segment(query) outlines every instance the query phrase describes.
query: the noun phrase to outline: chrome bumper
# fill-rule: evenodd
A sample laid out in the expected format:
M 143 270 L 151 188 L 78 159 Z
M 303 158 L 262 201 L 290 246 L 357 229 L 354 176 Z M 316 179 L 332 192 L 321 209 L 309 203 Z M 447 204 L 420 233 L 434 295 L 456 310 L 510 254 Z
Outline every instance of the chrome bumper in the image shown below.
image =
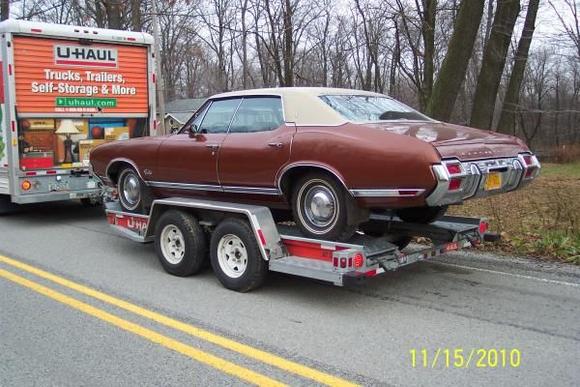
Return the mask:
M 449 159 L 432 166 L 433 172 L 438 184 L 433 191 L 426 199 L 428 206 L 437 206 L 460 203 L 466 199 L 482 197 L 512 191 L 528 183 L 539 175 L 541 166 L 536 156 L 529 153 L 522 153 L 516 157 L 462 162 L 457 159 Z M 486 189 L 486 181 L 492 174 L 500 176 L 500 186 L 493 189 Z

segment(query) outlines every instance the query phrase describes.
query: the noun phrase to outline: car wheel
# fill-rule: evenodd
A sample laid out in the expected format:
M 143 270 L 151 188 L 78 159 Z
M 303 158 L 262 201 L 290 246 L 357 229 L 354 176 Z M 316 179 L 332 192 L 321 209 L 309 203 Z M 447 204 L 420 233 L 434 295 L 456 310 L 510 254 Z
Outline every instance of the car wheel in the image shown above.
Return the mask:
M 117 187 L 119 199 L 121 206 L 125 211 L 137 213 L 147 213 L 149 210 L 151 202 L 151 197 L 148 189 L 143 181 L 137 173 L 131 166 L 121 171 L 118 178 Z
M 397 216 L 402 220 L 406 222 L 413 223 L 421 223 L 425 224 L 433 222 L 442 217 L 445 213 L 448 207 L 446 206 L 437 206 L 435 207 L 416 207 L 400 209 L 396 211 Z
M 222 221 L 212 233 L 210 245 L 210 261 L 214 272 L 223 286 L 229 289 L 241 292 L 247 292 L 260 286 L 266 278 L 267 272 L 267 263 L 262 256 L 253 231 L 245 220 L 230 218 Z
M 158 256 L 159 260 L 165 271 L 173 275 L 185 277 L 198 273 L 202 269 L 207 258 L 207 243 L 205 234 L 194 216 L 185 212 L 174 210 L 168 210 L 159 219 L 156 225 L 155 250 Z
M 371 220 L 360 225 L 360 230 L 364 232 L 367 235 L 373 237 L 385 237 L 392 243 L 396 245 L 399 249 L 403 249 L 412 241 L 412 237 L 404 235 L 396 234 L 391 234 L 387 232 L 387 225 L 385 222 L 376 220 Z
M 303 176 L 293 185 L 292 206 L 294 219 L 302 233 L 309 237 L 345 241 L 353 235 L 358 225 L 353 218 L 358 209 L 354 200 L 336 180 L 323 173 L 313 173 Z

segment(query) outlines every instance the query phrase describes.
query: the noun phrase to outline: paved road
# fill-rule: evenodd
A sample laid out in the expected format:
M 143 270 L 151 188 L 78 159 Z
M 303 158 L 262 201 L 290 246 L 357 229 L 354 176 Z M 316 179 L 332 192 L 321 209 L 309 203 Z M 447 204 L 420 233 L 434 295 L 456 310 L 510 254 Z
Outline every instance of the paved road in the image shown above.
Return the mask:
M 223 289 L 209 270 L 192 278 L 177 278 L 163 273 L 151 245 L 140 245 L 117 236 L 108 228 L 100 209 L 85 209 L 73 203 L 37 207 L 27 212 L 0 218 L 0 386 L 51 385 L 239 385 L 251 383 L 299 385 L 353 383 L 368 385 L 497 385 L 546 386 L 578 385 L 580 378 L 580 269 L 565 266 L 469 254 L 457 254 L 435 262 L 422 263 L 351 288 L 339 288 L 308 280 L 282 275 L 271 275 L 265 287 L 245 295 Z M 519 367 L 501 367 L 502 352 L 494 368 L 494 350 L 476 367 L 482 352 L 477 349 L 507 349 L 506 363 L 519 361 Z M 453 367 L 455 349 L 474 356 L 466 368 Z M 415 368 L 410 356 L 415 349 Z M 426 352 L 428 367 L 423 365 Z M 446 354 L 451 355 L 447 368 Z

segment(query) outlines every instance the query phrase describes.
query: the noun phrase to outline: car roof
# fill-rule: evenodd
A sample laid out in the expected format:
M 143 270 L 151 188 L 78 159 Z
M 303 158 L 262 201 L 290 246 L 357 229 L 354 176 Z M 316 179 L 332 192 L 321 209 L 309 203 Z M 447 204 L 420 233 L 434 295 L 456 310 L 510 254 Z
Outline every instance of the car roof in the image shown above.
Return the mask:
M 251 96 L 280 96 L 283 102 L 284 112 L 286 122 L 292 122 L 299 126 L 336 126 L 344 124 L 349 121 L 333 109 L 318 97 L 325 95 L 365 95 L 370 96 L 385 97 L 385 95 L 372 92 L 359 90 L 338 88 L 310 87 L 279 87 L 277 88 L 270 88 L 252 89 L 222 93 L 209 98 L 214 99 Z

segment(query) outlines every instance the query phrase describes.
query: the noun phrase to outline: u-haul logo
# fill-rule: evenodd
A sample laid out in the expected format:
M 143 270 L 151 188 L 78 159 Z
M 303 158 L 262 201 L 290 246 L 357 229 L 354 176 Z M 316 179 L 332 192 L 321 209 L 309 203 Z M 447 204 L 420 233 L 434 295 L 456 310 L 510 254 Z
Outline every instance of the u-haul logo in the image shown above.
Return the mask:
M 54 56 L 55 64 L 60 65 L 85 66 L 97 67 L 116 68 L 118 63 L 118 56 L 117 49 L 112 48 L 94 47 L 71 45 L 54 45 Z

